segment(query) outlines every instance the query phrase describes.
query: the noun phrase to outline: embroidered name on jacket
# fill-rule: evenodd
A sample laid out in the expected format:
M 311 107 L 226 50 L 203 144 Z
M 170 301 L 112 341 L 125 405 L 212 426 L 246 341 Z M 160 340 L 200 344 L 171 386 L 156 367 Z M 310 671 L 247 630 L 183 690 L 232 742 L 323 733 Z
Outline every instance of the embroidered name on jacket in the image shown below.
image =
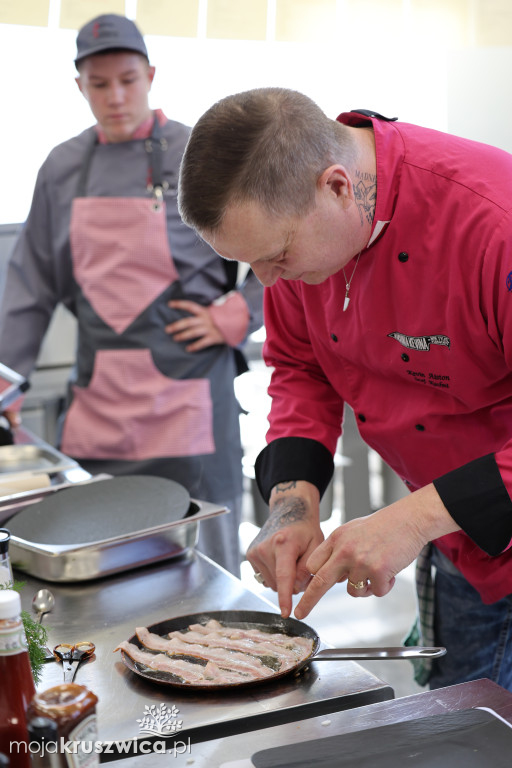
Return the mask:
M 405 334 L 397 332 L 393 332 L 387 335 L 398 341 L 403 346 L 409 349 L 420 351 L 429 351 L 431 344 L 445 346 L 450 348 L 450 341 L 449 337 L 445 335 L 416 336 L 409 336 Z

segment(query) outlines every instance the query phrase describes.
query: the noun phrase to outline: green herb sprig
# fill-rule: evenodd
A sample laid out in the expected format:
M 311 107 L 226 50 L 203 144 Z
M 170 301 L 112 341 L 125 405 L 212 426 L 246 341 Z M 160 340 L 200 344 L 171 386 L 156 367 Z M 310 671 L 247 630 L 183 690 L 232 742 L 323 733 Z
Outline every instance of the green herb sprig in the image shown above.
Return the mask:
M 36 686 L 40 682 L 47 651 L 46 646 L 48 634 L 48 629 L 37 621 L 26 611 L 22 609 L 21 616 L 22 622 L 24 626 L 33 678 Z M 25 582 L 15 582 L 12 584 L 6 584 L 0 585 L 0 589 L 13 589 L 20 592 Z

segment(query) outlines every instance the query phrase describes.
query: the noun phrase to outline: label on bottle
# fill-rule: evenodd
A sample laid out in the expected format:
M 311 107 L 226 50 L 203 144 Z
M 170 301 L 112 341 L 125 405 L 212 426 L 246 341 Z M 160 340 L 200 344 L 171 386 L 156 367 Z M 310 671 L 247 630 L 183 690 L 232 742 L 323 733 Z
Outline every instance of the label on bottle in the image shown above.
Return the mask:
M 7 656 L 19 654 L 27 651 L 27 643 L 24 628 L 22 623 L 12 625 L 8 627 L 1 627 L 1 621 L 0 623 L 0 656 Z
M 99 754 L 95 751 L 97 735 L 96 714 L 95 711 L 81 720 L 74 729 L 71 730 L 66 740 L 74 745 L 71 753 L 67 755 L 68 765 L 72 768 L 92 768 L 99 765 Z

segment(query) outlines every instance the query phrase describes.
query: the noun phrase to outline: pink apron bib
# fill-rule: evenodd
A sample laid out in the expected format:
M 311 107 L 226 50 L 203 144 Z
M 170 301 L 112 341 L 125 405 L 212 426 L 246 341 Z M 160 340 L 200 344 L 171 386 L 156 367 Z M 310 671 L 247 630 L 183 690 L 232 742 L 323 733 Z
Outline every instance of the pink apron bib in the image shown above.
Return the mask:
M 148 331 L 148 348 L 126 348 L 129 344 L 119 344 L 119 348 L 97 349 L 91 379 L 87 387 L 73 385 L 73 398 L 64 423 L 61 446 L 64 452 L 77 458 L 140 460 L 162 457 L 191 456 L 215 452 L 210 384 L 208 379 L 172 379 L 160 372 L 155 365 L 150 347 L 151 339 Z M 179 279 L 171 254 L 167 235 L 165 202 L 149 198 L 78 197 L 73 200 L 70 230 L 72 256 L 75 279 L 87 301 L 96 313 L 120 338 L 138 316 L 172 284 Z M 169 338 L 169 354 L 172 355 L 173 343 Z

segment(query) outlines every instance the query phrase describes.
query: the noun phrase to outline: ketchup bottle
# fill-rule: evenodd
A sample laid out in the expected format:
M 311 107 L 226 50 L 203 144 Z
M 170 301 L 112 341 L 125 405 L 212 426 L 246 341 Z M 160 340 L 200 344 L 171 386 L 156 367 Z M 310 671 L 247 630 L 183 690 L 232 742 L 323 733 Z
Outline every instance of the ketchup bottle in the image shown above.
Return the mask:
M 10 760 L 9 768 L 30 768 L 30 756 L 28 746 L 28 733 L 26 723 L 26 709 L 35 693 L 35 689 L 27 647 L 26 638 L 21 616 L 21 603 L 19 594 L 13 590 L 0 590 L 0 753 L 4 753 Z

